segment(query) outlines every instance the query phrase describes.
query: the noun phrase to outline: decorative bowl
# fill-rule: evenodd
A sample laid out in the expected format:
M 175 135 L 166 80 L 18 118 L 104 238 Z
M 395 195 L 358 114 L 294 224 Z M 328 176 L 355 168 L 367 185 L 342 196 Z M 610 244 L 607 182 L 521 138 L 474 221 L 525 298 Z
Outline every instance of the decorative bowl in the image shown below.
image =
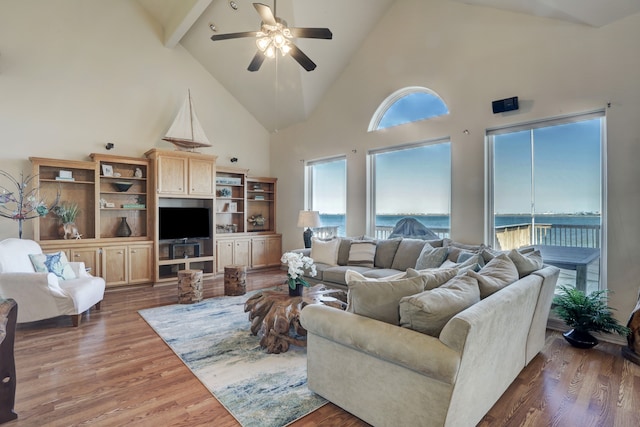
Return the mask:
M 113 183 L 113 184 L 119 192 L 125 192 L 134 184 L 131 182 L 117 181 Z

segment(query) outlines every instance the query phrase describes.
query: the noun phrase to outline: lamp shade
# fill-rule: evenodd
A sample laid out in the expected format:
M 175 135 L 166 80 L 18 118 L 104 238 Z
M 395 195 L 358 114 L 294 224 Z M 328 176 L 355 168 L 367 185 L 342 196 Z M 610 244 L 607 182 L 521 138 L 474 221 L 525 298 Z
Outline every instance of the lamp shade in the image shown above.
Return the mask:
M 319 227 L 321 224 L 320 220 L 319 211 L 311 211 L 301 210 L 299 213 L 297 227 L 302 227 L 302 228 L 306 227 L 310 228 Z

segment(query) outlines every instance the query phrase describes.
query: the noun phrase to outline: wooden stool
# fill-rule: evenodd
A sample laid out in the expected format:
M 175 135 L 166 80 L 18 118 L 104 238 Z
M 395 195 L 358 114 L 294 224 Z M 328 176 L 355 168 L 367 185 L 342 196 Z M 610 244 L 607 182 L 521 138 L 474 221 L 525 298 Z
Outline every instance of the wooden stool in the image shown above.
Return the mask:
M 202 270 L 182 270 L 178 272 L 178 304 L 188 304 L 198 302 L 203 299 L 203 274 Z
M 224 271 L 224 291 L 226 296 L 235 296 L 244 295 L 246 292 L 246 271 L 247 267 L 243 265 L 231 265 L 229 266 L 225 266 Z

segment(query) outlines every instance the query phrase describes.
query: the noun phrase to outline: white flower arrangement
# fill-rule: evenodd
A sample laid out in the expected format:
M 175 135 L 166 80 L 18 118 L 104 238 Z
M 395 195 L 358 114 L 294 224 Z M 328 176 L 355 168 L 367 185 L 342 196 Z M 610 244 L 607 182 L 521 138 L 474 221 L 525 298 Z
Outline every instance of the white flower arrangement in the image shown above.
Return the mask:
M 308 274 L 313 277 L 317 275 L 316 267 L 313 259 L 300 253 L 291 252 L 287 252 L 282 255 L 281 262 L 284 264 L 288 265 L 287 282 L 291 289 L 295 289 L 298 284 L 308 287 L 311 285 L 303 278 L 305 268 L 309 270 Z

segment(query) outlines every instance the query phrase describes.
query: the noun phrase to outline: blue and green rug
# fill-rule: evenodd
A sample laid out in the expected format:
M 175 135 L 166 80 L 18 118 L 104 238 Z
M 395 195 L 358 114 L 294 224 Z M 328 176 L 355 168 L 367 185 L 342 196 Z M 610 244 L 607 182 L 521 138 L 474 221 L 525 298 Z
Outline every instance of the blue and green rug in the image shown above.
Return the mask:
M 138 311 L 138 312 L 195 375 L 239 422 L 242 426 L 279 427 L 288 424 L 325 404 L 326 400 L 310 391 L 306 382 L 306 348 L 291 346 L 288 352 L 280 354 L 267 354 L 259 345 L 259 338 L 250 334 L 248 313 L 244 313 L 244 303 L 250 294 L 244 296 L 211 298 L 195 304 L 166 306 Z

